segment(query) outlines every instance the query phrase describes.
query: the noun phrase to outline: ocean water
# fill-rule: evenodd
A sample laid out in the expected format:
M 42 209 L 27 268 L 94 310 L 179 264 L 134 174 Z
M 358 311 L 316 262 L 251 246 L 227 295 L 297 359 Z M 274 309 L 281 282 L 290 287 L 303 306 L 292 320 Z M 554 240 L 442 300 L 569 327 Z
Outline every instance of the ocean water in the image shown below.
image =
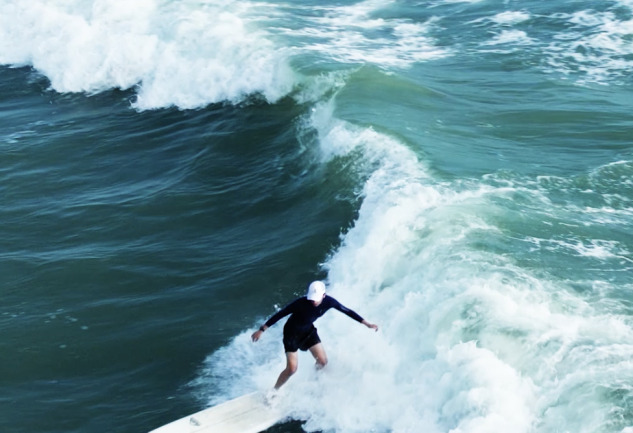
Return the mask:
M 0 0 L 0 433 L 141 433 L 242 393 L 271 388 L 285 363 L 279 323 L 254 344 L 249 335 L 271 314 L 303 292 L 312 278 L 326 279 L 331 295 L 381 327 L 377 334 L 333 311 L 316 323 L 331 363 L 318 373 L 309 354 L 300 354 L 300 367 L 277 400 L 290 418 L 268 432 L 397 433 L 633 433 L 633 3 L 629 0 L 428 0 L 305 1 L 213 0 Z

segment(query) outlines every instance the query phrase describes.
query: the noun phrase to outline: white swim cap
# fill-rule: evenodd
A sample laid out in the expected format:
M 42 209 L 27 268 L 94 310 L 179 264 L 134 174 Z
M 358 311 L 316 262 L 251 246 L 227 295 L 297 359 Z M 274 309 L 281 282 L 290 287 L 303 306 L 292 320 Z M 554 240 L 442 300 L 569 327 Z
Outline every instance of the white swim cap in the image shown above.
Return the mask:
M 306 297 L 309 301 L 319 301 L 323 299 L 323 295 L 325 294 L 326 288 L 325 284 L 321 281 L 314 281 L 309 285 Z

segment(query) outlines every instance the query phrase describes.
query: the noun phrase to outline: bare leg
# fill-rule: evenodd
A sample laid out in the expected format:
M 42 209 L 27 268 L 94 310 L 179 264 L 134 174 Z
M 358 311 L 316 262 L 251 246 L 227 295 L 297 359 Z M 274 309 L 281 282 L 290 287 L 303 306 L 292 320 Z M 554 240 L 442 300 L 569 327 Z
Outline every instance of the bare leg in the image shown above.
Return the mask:
M 323 347 L 322 343 L 319 343 L 309 348 L 309 350 L 312 354 L 316 360 L 316 365 L 317 369 L 321 369 L 327 365 L 328 361 L 327 356 Z
M 298 365 L 298 356 L 297 352 L 286 352 L 287 363 L 286 367 L 280 374 L 274 387 L 276 389 L 278 389 L 287 382 L 288 379 L 297 371 Z

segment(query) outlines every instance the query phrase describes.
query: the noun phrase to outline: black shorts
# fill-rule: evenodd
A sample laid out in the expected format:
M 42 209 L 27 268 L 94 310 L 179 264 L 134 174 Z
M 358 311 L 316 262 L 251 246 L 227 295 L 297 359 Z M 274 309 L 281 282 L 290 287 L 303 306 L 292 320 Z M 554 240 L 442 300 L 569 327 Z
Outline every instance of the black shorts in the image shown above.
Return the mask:
M 306 351 L 313 346 L 321 342 L 317 332 L 317 330 L 314 326 L 308 333 L 304 333 L 300 334 L 284 329 L 284 334 L 283 341 L 285 352 L 295 352 L 298 350 Z

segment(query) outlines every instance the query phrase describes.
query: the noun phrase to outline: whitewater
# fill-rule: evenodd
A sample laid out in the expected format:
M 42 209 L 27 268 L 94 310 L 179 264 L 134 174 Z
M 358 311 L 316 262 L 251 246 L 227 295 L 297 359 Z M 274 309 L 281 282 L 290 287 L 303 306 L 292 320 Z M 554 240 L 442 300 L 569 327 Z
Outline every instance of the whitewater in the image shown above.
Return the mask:
M 31 82 L 47 81 L 41 93 L 88 99 L 118 91 L 116 113 L 135 113 L 129 124 L 166 112 L 192 116 L 208 111 L 209 137 L 225 137 L 261 124 L 248 138 L 259 161 L 242 168 L 249 178 L 232 191 L 275 189 L 275 205 L 304 215 L 325 206 L 351 208 L 351 217 L 330 220 L 338 226 L 335 243 L 324 246 L 313 239 L 296 237 L 302 251 L 326 250 L 281 289 L 274 288 L 279 273 L 256 271 L 256 257 L 223 270 L 219 281 L 241 278 L 246 268 L 267 284 L 242 288 L 248 307 L 234 295 L 218 295 L 213 301 L 236 313 L 235 326 L 198 359 L 179 366 L 189 372 L 170 393 L 192 396 L 191 411 L 255 390 L 267 391 L 284 365 L 280 323 L 254 345 L 249 336 L 270 315 L 304 291 L 311 277 L 324 277 L 331 295 L 381 327 L 377 335 L 332 311 L 316 323 L 330 361 L 325 371 L 315 371 L 310 354 L 300 354 L 300 370 L 283 389 L 278 402 L 292 421 L 270 431 L 480 433 L 633 432 L 633 123 L 632 118 L 633 4 L 628 0 L 561 2 L 467 0 L 324 2 L 102 0 L 0 1 L 0 64 L 13 69 L 24 68 Z M 278 224 L 315 233 L 298 218 L 278 221 L 264 207 L 257 216 L 265 222 L 246 250 L 263 248 Z M 1 137 L 6 155 L 16 151 L 48 121 L 34 118 L 21 130 L 7 126 Z M 232 233 L 218 230 L 217 239 L 189 253 L 197 280 L 200 250 L 217 255 L 215 244 L 232 243 Z M 205 282 L 198 282 L 182 315 L 191 327 L 206 315 L 194 309 Z M 180 189 L 176 180 L 159 185 L 185 201 L 200 190 Z M 177 227 L 187 224 L 161 208 L 147 208 Z M 169 273 L 170 260 L 153 265 L 138 257 L 138 265 Z M 256 147 L 269 138 L 281 148 L 275 156 Z M 197 156 L 185 161 L 184 178 L 199 167 Z M 173 132 L 167 131 L 160 145 L 171 151 Z M 184 210 L 186 216 L 205 215 L 205 206 Z M 298 198 L 292 193 L 308 183 L 313 186 Z M 289 184 L 266 180 L 272 171 Z M 253 222 L 236 220 L 236 232 Z M 228 162 L 239 173 L 240 162 Z M 208 326 L 229 326 L 223 320 Z

